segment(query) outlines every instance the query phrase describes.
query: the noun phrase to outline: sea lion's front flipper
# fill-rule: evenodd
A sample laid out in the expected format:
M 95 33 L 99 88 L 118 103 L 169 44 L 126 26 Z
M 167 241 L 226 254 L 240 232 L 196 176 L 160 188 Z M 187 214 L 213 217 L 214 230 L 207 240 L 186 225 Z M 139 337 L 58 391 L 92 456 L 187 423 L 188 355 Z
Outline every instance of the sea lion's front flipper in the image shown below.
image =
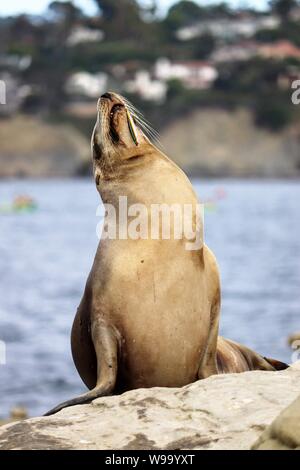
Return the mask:
M 46 413 L 45 417 L 56 413 L 64 408 L 76 405 L 85 404 L 89 403 L 97 398 L 110 395 L 114 389 L 116 383 L 117 373 L 119 334 L 115 328 L 109 326 L 102 320 L 92 322 L 91 331 L 91 335 L 97 358 L 97 382 L 95 388 L 84 394 L 64 402 L 60 404 Z
M 210 317 L 210 329 L 208 337 L 206 349 L 201 362 L 200 366 L 198 370 L 198 377 L 200 380 L 218 374 L 218 369 L 217 365 L 216 354 L 218 339 L 219 326 L 220 306 L 220 297 L 219 292 L 215 300 L 214 304 L 212 305 Z
M 217 350 L 219 330 L 219 323 L 221 304 L 220 276 L 217 262 L 215 257 L 211 250 L 204 244 L 202 251 L 201 249 L 199 253 L 199 262 L 204 267 L 206 275 L 206 289 L 207 295 L 211 302 L 209 315 L 209 328 L 207 340 L 204 349 L 198 371 L 198 379 L 204 379 L 209 377 L 209 376 L 218 374 L 217 357 Z

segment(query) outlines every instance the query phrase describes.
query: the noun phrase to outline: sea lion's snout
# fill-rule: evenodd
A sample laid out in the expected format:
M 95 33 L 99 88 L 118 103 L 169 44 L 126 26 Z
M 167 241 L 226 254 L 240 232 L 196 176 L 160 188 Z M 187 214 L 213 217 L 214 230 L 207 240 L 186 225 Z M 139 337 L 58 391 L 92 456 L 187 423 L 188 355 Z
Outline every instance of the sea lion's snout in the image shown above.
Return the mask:
M 133 145 L 135 147 L 139 145 L 141 138 L 135 122 L 136 117 L 133 113 L 133 110 L 131 105 L 126 99 L 114 92 L 104 92 L 98 101 L 97 109 L 98 113 L 98 122 L 101 123 L 102 137 L 101 141 L 105 141 L 118 147 L 129 148 Z
M 120 97 L 116 94 L 112 92 L 107 92 L 102 94 L 97 103 L 97 120 L 92 139 L 92 143 L 96 141 L 103 149 L 108 148 L 112 145 L 110 144 L 117 145 L 120 143 L 119 132 L 121 126 L 122 112 L 126 117 L 125 109 L 125 105 Z
M 124 106 L 125 104 L 122 99 L 122 97 L 112 92 L 104 92 L 98 100 L 97 107 L 98 119 L 102 117 L 102 119 L 107 119 L 114 105 L 118 104 Z
M 144 121 L 141 115 L 127 99 L 116 93 L 109 91 L 101 95 L 97 104 L 97 118 L 92 137 L 92 154 L 94 166 L 94 174 L 97 175 L 106 173 L 116 171 L 117 166 L 122 162 L 130 160 L 136 164 L 138 156 L 144 156 L 151 147 L 151 143 L 147 136 L 147 132 L 152 135 L 151 127 Z M 135 156 L 135 160 L 131 159 Z
M 101 98 L 111 100 L 111 101 L 113 100 L 113 96 L 112 93 L 108 92 L 104 93 L 102 96 L 101 94 Z
M 108 106 L 109 108 L 115 105 L 116 104 L 123 105 L 124 107 L 125 103 L 122 97 L 119 95 L 113 92 L 104 92 L 106 93 L 102 94 L 99 100 L 99 104 L 101 104 L 101 102 L 104 106 Z

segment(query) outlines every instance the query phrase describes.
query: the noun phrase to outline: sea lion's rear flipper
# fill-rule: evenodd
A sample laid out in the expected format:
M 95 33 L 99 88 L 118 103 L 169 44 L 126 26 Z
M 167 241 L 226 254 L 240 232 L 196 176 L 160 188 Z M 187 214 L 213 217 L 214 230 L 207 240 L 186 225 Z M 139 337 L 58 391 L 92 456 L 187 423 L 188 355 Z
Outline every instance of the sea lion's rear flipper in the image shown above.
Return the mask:
M 283 370 L 289 367 L 288 365 L 276 360 L 266 358 L 246 347 L 233 341 L 218 337 L 217 358 L 218 371 L 220 374 L 225 373 L 235 373 L 244 372 L 252 370 L 259 370 L 268 371 Z
M 278 371 L 285 370 L 290 367 L 289 365 L 280 361 L 273 359 L 265 357 L 263 358 L 270 364 L 271 364 L 274 369 Z
M 114 389 L 116 383 L 117 375 L 118 349 L 119 341 L 118 333 L 114 328 L 107 326 L 102 320 L 93 322 L 91 329 L 91 335 L 97 358 L 97 382 L 95 388 L 84 394 L 64 402 L 60 404 L 46 413 L 45 417 L 56 413 L 64 408 L 76 405 L 85 404 L 89 403 L 97 398 L 110 395 Z

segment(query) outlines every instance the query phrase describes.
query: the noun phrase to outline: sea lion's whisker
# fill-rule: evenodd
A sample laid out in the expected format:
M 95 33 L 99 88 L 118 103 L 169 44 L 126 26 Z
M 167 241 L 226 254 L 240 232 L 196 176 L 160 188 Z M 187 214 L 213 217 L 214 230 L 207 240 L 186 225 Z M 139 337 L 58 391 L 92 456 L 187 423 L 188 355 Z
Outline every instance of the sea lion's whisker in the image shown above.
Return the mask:
M 134 111 L 133 110 L 132 114 L 135 119 L 139 122 L 139 124 L 146 128 L 148 130 L 152 131 L 155 135 L 159 136 L 159 134 L 146 119 L 141 113 L 137 113 Z
M 149 125 L 139 119 L 136 119 L 136 121 L 141 129 L 145 135 L 155 142 L 158 146 L 162 147 L 159 134 Z
M 159 134 L 149 123 L 141 114 L 136 114 L 135 111 L 132 111 L 131 114 L 134 119 L 145 132 L 150 134 L 151 137 L 158 141 L 159 141 Z
M 149 124 L 144 120 L 140 118 L 135 116 L 136 121 L 148 132 L 152 134 L 154 136 L 158 138 L 159 138 L 159 133 Z
M 133 115 L 136 117 L 138 117 L 138 116 L 145 121 L 146 121 L 143 115 L 130 101 L 125 98 L 123 98 L 124 103 L 131 113 Z
M 141 112 L 128 100 L 126 98 L 122 98 L 124 104 L 131 115 L 131 116 L 136 122 L 144 133 L 147 136 L 154 141 L 160 146 L 162 147 L 159 134 L 150 124 L 145 118 Z

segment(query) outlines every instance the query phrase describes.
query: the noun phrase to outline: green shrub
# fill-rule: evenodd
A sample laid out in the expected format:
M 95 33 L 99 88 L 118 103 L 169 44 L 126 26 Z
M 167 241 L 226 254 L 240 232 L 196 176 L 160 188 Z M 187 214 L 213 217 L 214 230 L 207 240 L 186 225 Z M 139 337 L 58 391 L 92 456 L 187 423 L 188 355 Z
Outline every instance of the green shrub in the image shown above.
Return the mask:
M 283 102 L 277 98 L 277 101 L 271 96 L 258 99 L 255 108 L 255 121 L 257 125 L 267 128 L 273 131 L 278 131 L 290 124 L 293 118 L 293 113 L 292 104 L 290 104 L 287 96 L 287 101 Z

